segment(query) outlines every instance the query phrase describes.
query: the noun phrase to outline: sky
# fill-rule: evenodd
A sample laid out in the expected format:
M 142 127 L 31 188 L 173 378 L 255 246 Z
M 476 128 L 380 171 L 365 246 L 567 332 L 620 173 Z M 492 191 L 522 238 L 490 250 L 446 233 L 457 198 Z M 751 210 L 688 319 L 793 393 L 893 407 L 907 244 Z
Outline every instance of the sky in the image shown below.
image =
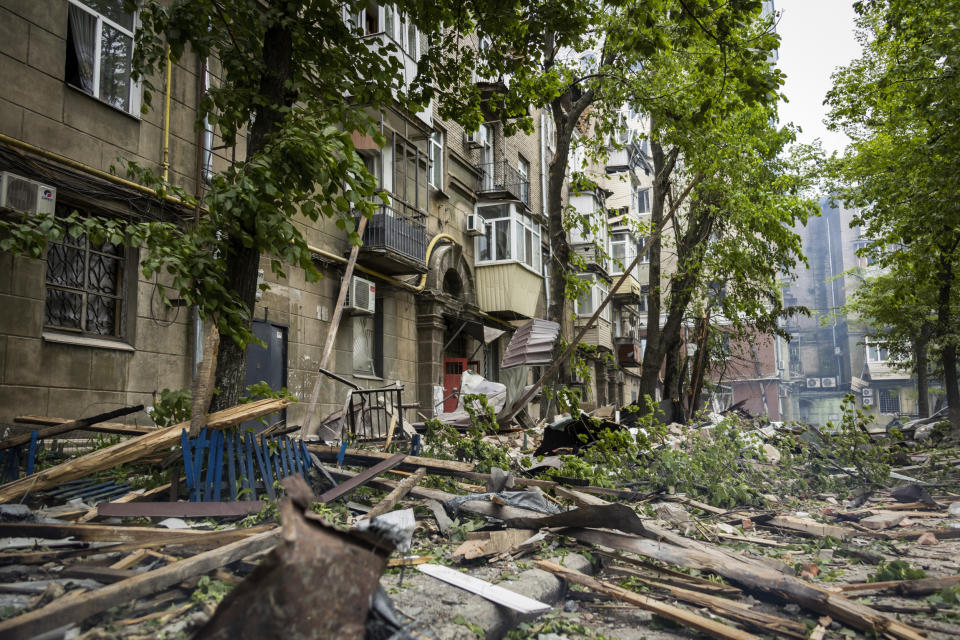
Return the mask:
M 782 14 L 777 29 L 781 37 L 779 65 L 787 77 L 782 90 L 790 102 L 780 104 L 780 119 L 782 123 L 792 122 L 801 127 L 800 142 L 812 142 L 814 138 L 820 138 L 826 152 L 842 151 L 847 142 L 846 136 L 838 132 L 829 132 L 823 123 L 827 109 L 822 103 L 832 84 L 831 73 L 838 67 L 843 66 L 860 55 L 860 47 L 854 36 L 854 13 L 851 0 L 776 0 L 776 9 Z

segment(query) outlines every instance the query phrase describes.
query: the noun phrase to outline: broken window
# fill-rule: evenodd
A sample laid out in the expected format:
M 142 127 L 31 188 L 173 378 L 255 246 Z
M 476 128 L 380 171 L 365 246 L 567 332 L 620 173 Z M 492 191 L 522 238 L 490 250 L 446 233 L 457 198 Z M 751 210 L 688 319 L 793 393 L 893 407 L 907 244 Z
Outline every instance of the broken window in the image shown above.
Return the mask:
M 896 414 L 900 413 L 900 400 L 898 391 L 894 389 L 880 389 L 878 395 L 878 405 L 880 413 L 891 414 Z
M 122 337 L 124 329 L 122 319 L 124 300 L 125 251 L 123 246 L 105 242 L 98 244 L 85 234 L 75 238 L 66 233 L 62 242 L 50 242 L 47 253 L 45 317 L 44 326 L 53 329 L 97 336 Z M 57 203 L 58 215 L 64 215 L 73 210 Z
M 128 113 L 137 113 L 139 109 L 139 85 L 131 80 L 134 39 L 135 14 L 124 10 L 123 0 L 69 0 L 68 13 L 65 77 L 67 83 L 96 98 Z
M 435 131 L 431 134 L 430 141 L 430 185 L 437 189 L 443 189 L 443 169 L 444 137 L 442 131 Z

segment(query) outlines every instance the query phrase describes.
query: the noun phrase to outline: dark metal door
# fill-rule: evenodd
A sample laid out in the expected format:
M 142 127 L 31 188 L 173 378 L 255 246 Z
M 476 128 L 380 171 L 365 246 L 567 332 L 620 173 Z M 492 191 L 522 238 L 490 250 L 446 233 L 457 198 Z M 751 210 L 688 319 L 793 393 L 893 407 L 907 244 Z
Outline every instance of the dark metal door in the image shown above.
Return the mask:
M 266 382 L 274 391 L 287 386 L 287 327 L 265 321 L 255 321 L 252 327 L 254 335 L 266 345 L 266 347 L 253 343 L 247 345 L 245 385 L 255 384 L 261 382 Z M 279 413 L 270 414 L 266 419 L 267 423 L 271 424 L 286 417 L 285 410 Z M 263 425 L 258 421 L 249 421 L 243 427 L 254 426 L 259 430 Z

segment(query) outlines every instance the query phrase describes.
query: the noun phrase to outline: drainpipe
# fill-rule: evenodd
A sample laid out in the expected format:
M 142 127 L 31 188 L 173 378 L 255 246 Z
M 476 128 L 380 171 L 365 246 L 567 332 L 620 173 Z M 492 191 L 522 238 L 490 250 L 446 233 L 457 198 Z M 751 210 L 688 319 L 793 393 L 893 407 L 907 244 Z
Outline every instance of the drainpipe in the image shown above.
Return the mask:
M 546 153 L 546 120 L 547 116 L 545 112 L 541 112 L 540 133 L 541 181 L 541 216 L 547 208 L 547 169 L 548 165 Z M 548 241 L 548 264 L 542 265 L 542 273 L 544 280 L 545 301 L 547 310 L 550 308 L 550 267 L 552 264 L 552 244 Z M 538 246 L 538 250 L 542 252 L 542 248 Z
M 169 143 L 170 121 L 171 90 L 172 72 L 172 63 L 169 46 L 168 45 L 166 60 L 166 79 L 165 94 L 162 155 L 162 181 L 167 183 L 169 175 Z

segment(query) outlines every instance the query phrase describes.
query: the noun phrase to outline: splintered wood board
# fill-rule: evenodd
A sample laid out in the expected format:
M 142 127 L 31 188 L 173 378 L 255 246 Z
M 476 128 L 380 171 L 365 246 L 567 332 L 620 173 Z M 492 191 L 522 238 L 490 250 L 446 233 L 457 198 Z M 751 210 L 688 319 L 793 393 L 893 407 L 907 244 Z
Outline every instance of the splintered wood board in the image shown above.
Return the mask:
M 524 614 L 539 614 L 550 610 L 551 606 L 474 577 L 462 573 L 445 566 L 430 564 L 417 565 L 418 570 L 430 576 L 480 596 L 496 604 L 504 606 Z

